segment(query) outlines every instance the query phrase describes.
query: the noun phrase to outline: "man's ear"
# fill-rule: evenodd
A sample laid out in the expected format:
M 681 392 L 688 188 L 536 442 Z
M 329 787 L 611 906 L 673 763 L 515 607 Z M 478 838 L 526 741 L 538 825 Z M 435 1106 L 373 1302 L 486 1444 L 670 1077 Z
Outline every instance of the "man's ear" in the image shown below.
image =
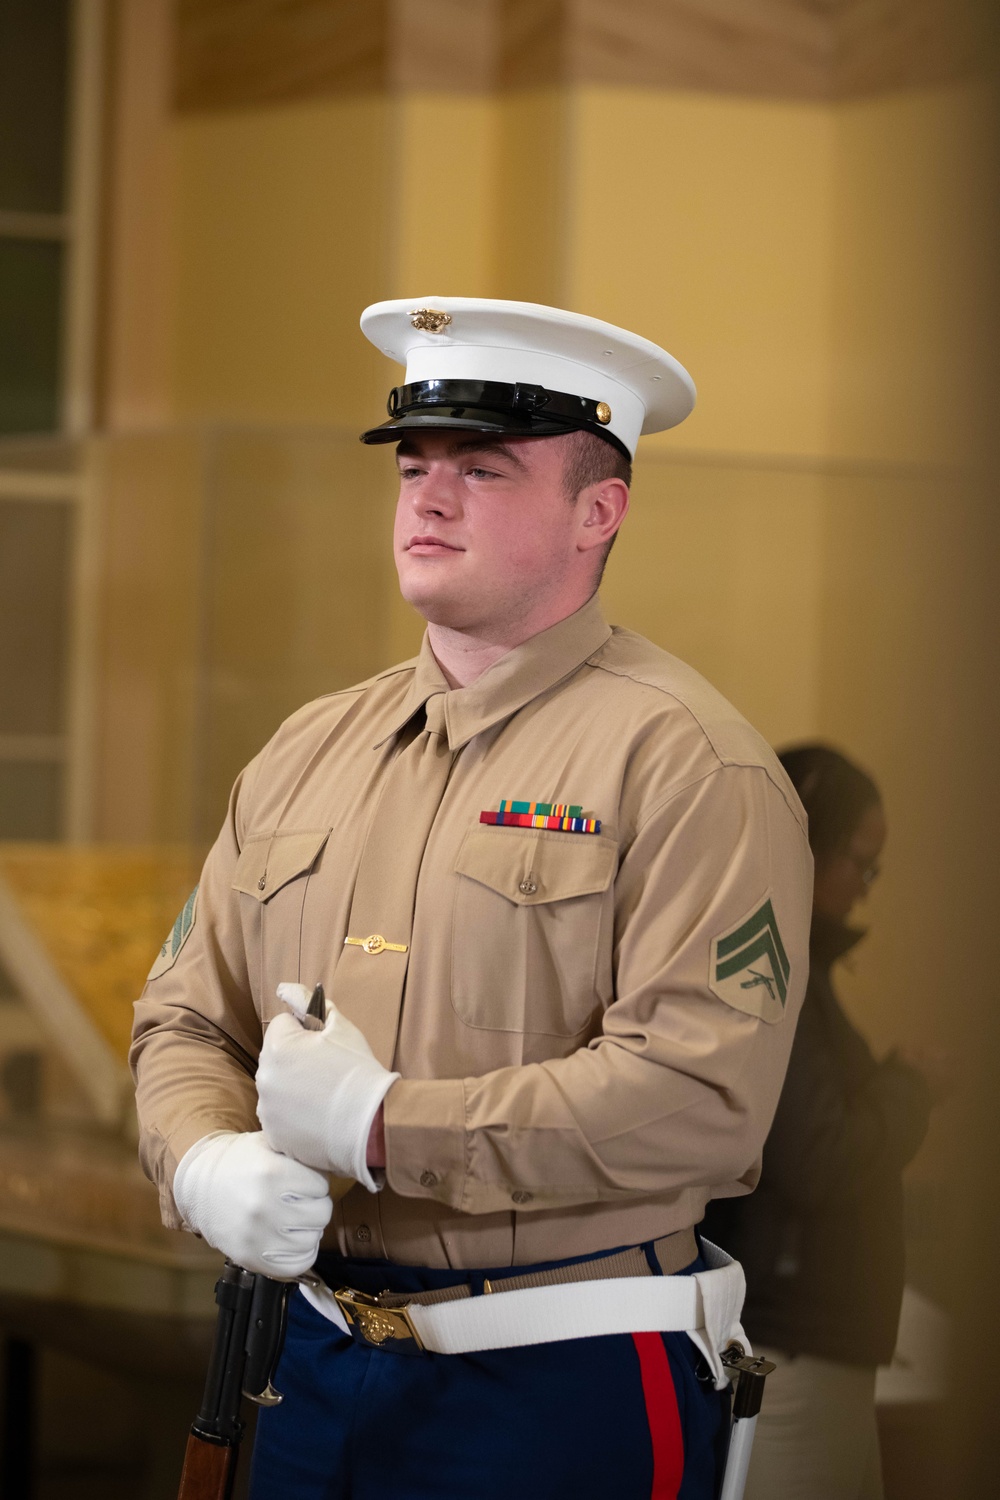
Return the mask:
M 577 539 L 577 550 L 586 551 L 605 546 L 617 532 L 629 509 L 629 489 L 622 479 L 608 478 L 588 487 L 578 497 L 579 521 Z

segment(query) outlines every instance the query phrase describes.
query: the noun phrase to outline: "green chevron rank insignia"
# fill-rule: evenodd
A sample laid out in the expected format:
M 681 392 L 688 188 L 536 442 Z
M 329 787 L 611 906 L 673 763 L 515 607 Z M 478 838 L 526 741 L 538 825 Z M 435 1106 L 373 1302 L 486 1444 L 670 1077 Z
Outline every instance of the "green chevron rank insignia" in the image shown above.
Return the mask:
M 196 886 L 178 916 L 171 931 L 159 952 L 147 979 L 147 983 L 156 979 L 174 965 L 195 924 L 198 890 Z
M 783 1018 L 790 976 L 790 965 L 780 933 L 772 904 L 769 897 L 734 928 L 714 940 L 712 945 L 710 989 L 724 1002 L 737 1009 L 773 1024 Z

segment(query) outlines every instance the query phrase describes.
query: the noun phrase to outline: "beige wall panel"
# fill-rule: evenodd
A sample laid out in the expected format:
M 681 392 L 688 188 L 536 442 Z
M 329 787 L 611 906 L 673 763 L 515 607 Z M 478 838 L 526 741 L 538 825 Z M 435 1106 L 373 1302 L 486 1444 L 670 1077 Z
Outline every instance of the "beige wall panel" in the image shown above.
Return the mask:
M 674 432 L 648 440 L 651 446 L 755 454 L 819 455 L 828 449 L 832 194 L 835 136 L 831 111 L 821 106 L 636 90 L 587 89 L 574 94 L 571 163 L 568 305 L 635 329 L 662 343 L 690 369 L 700 392 L 695 414 Z
M 981 740 L 984 698 L 990 696 L 989 656 L 997 637 L 987 638 L 989 525 L 984 506 L 960 479 L 876 476 L 832 479 L 824 549 L 821 724 L 825 733 L 868 766 L 883 788 L 890 830 L 881 879 L 871 898 L 872 931 L 854 998 L 883 1046 L 900 1037 L 953 1042 L 962 997 L 987 980 L 985 953 L 974 935 L 987 914 L 978 909 L 976 865 L 984 854 L 984 806 L 977 803 L 990 749 Z
M 207 462 L 206 621 L 204 636 L 204 708 L 200 727 L 198 836 L 212 837 L 222 819 L 234 776 L 271 736 L 285 717 L 305 702 L 367 678 L 391 663 L 388 594 L 395 584 L 391 553 L 392 450 L 363 448 L 353 431 L 313 435 L 259 432 L 221 434 L 213 439 Z
M 391 197 L 392 283 L 387 284 L 382 296 L 440 295 L 491 296 L 496 277 L 496 233 L 500 216 L 496 193 L 500 123 L 496 102 L 480 95 L 404 93 L 392 105 L 392 178 L 385 185 Z M 387 390 L 392 378 L 390 364 L 381 362 Z
M 369 97 L 290 105 L 265 111 L 186 116 L 175 126 L 179 179 L 177 227 L 178 301 L 175 355 L 175 404 L 179 415 L 204 418 L 362 425 L 384 406 L 385 366 L 358 330 L 358 314 L 366 304 L 385 295 L 390 273 L 389 103 Z
M 98 655 L 96 790 L 94 798 L 94 836 L 101 840 L 156 843 L 188 840 L 192 834 L 197 774 L 195 747 L 202 620 L 202 466 L 200 446 L 195 438 L 165 435 L 112 438 L 94 445 L 94 477 L 100 500 L 103 560 Z
M 980 937 L 995 913 L 996 879 L 985 830 L 996 827 L 997 793 L 990 752 L 997 736 L 994 651 L 1000 632 L 993 572 L 999 551 L 993 502 L 985 500 L 959 468 L 976 447 L 977 353 L 993 278 L 982 218 L 994 181 L 984 162 L 986 99 L 981 85 L 971 82 L 843 103 L 837 110 L 838 151 L 834 233 L 831 448 L 863 460 L 868 472 L 832 479 L 825 535 L 820 693 L 822 732 L 868 765 L 884 789 L 890 830 L 882 878 L 870 898 L 871 935 L 843 980 L 844 999 L 879 1051 L 893 1044 L 936 1043 L 966 1055 L 964 1089 L 972 1082 L 992 970 Z M 928 1204 L 910 1249 L 944 1264 L 951 1253 L 946 1184 L 964 1153 L 960 1098 L 938 1115 L 911 1175 L 917 1202 Z
M 275 102 L 338 92 L 378 88 L 385 82 L 388 15 L 388 0 L 259 0 L 176 0 L 177 54 L 176 99 L 179 109 L 200 110 Z
M 609 620 L 640 632 L 701 671 L 774 744 L 815 733 L 818 710 L 817 654 L 824 482 L 820 476 L 802 471 L 687 463 L 646 454 L 636 464 L 632 508 L 609 561 L 601 594 Z
M 896 1044 L 941 1046 L 955 1058 L 957 1093 L 933 1118 L 929 1135 L 909 1173 L 914 1214 L 909 1250 L 919 1265 L 934 1267 L 942 1295 L 951 1300 L 955 1221 L 965 1219 L 970 1199 L 954 1193 L 956 1167 L 964 1173 L 966 1194 L 983 1192 L 979 1143 L 995 1138 L 996 992 L 992 934 L 997 908 L 996 830 L 1000 825 L 995 753 L 1000 727 L 996 689 L 1000 610 L 994 575 L 1000 537 L 991 484 L 978 494 L 968 480 L 838 480 L 833 487 L 824 548 L 825 575 L 820 721 L 825 735 L 869 766 L 884 791 L 889 831 L 880 879 L 859 918 L 871 933 L 841 977 L 841 992 L 850 1013 L 880 1053 Z M 992 1122 L 988 1134 L 972 1122 L 977 1090 Z
M 980 146 L 988 123 L 988 93 L 979 85 L 922 91 L 846 104 L 836 111 L 837 167 L 833 248 L 835 252 L 832 451 L 865 459 L 930 463 L 960 461 L 968 452 L 973 437 L 970 365 L 981 320 L 981 296 L 991 247 L 979 233 L 983 204 L 992 189 Z
M 575 228 L 570 201 L 571 142 L 569 137 L 572 103 L 567 92 L 552 89 L 517 92 L 498 96 L 494 234 L 496 296 L 559 305 L 572 305 L 566 302 L 567 243 Z

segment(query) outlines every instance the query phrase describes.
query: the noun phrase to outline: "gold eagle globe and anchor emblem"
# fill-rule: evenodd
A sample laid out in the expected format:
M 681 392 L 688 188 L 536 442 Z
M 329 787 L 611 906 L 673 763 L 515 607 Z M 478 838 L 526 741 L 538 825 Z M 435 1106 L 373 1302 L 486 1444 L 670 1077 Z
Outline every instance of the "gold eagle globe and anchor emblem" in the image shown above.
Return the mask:
M 378 1347 L 394 1336 L 395 1326 L 391 1318 L 384 1313 L 374 1308 L 358 1306 L 355 1314 L 364 1336 L 369 1342 Z
M 452 323 L 452 315 L 446 312 L 427 308 L 420 308 L 411 311 L 408 315 L 414 329 L 434 334 L 441 334 L 446 327 Z

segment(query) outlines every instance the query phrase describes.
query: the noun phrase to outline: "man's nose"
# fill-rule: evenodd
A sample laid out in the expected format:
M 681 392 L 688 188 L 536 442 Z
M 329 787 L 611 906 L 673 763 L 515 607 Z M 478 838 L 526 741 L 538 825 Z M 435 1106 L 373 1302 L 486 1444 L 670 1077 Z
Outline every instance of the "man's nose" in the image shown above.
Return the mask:
M 423 516 L 436 515 L 453 516 L 460 504 L 457 480 L 445 470 L 431 468 L 422 481 L 415 489 L 413 503 L 416 514 Z

